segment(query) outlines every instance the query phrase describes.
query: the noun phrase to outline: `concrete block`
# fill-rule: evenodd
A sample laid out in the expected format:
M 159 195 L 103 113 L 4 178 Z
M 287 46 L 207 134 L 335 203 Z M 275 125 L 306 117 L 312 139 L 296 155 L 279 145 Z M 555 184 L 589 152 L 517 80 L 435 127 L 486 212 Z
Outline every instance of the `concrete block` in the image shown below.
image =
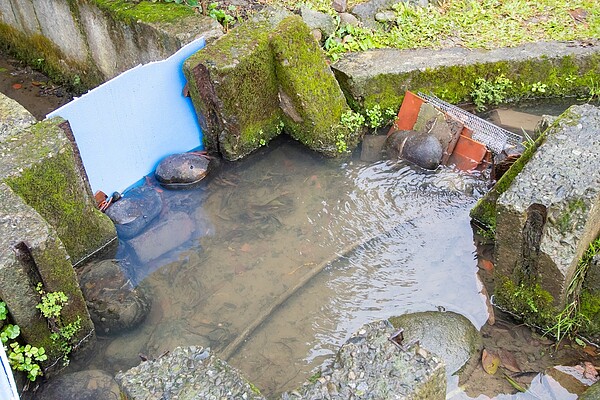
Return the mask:
M 522 276 L 531 276 L 539 280 L 541 287 L 549 292 L 558 306 L 564 306 L 566 299 L 566 290 L 573 277 L 579 260 L 590 244 L 600 233 L 600 109 L 590 105 L 570 107 L 548 131 L 544 142 L 505 192 L 498 198 L 496 220 L 496 271 L 500 274 L 511 276 L 516 273 Z
M 20 26 L 13 10 L 13 7 L 10 1 L 4 1 L 0 3 L 0 21 L 16 29 L 20 29 Z
M 77 333 L 75 342 L 83 339 L 93 331 L 93 326 L 66 250 L 53 228 L 33 209 L 28 205 L 4 183 L 0 183 L 0 298 L 5 301 L 12 317 L 21 329 L 21 334 L 27 343 L 37 346 L 43 346 L 55 358 L 62 354 L 57 344 L 52 341 L 49 336 L 51 332 L 47 321 L 35 307 L 40 301 L 40 297 L 35 288 L 38 282 L 42 282 L 47 292 L 62 291 L 68 296 L 68 302 L 61 313 L 62 323 L 67 324 L 81 318 L 82 329 Z
M 37 122 L 37 121 L 33 115 L 17 102 L 0 92 L 0 143 L 6 140 L 11 136 L 17 134 L 22 130 L 26 129 Z
M 10 0 L 17 24 L 15 27 L 27 34 L 40 34 L 42 31 L 34 7 L 34 0 Z

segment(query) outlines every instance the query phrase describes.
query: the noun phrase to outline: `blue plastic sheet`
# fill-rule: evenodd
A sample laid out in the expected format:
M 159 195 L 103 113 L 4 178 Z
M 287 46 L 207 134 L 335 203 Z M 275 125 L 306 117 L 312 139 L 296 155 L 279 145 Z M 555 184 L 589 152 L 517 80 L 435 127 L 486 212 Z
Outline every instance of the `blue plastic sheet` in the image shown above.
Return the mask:
M 47 118 L 59 116 L 69 121 L 72 129 L 93 191 L 101 190 L 108 194 L 117 191 L 121 192 L 154 170 L 159 161 L 167 155 L 202 147 L 202 134 L 190 99 L 182 95 L 185 80 L 182 70 L 184 60 L 205 46 L 204 38 L 200 38 L 184 47 L 166 60 L 137 66 L 127 71 L 49 114 Z

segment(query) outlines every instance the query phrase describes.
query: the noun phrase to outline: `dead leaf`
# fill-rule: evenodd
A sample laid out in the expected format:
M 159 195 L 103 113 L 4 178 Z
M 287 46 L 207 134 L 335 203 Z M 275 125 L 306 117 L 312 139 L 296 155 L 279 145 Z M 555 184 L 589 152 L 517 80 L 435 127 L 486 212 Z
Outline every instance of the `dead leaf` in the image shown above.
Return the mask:
M 22 88 L 22 84 L 18 83 L 16 83 L 12 85 L 12 88 L 16 90 L 18 90 Z
M 499 355 L 501 362 L 502 366 L 512 372 L 520 372 L 522 371 L 516 359 L 513 354 L 509 351 L 504 349 L 499 350 Z
M 484 349 L 482 355 L 482 360 L 481 360 L 483 368 L 485 372 L 491 375 L 495 374 L 500 364 L 500 359 L 498 355 L 493 352 Z
M 488 272 L 493 272 L 494 266 L 494 265 L 490 260 L 480 259 L 478 261 L 478 267 Z
M 577 22 L 582 23 L 586 23 L 586 19 L 588 15 L 588 13 L 585 9 L 581 8 L 579 8 L 572 10 L 568 11 L 569 15 Z
M 597 350 L 594 346 L 586 345 L 582 350 L 587 354 L 593 357 L 596 357 L 598 354 Z

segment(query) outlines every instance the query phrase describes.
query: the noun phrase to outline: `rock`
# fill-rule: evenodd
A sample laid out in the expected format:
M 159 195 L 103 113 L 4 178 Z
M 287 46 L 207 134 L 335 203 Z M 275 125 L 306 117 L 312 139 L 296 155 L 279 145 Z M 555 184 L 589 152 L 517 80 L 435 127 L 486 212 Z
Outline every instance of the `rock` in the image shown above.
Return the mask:
M 382 160 L 384 157 L 384 146 L 388 138 L 384 135 L 365 135 L 363 138 L 361 152 L 361 161 L 370 162 L 374 162 Z
M 600 108 L 589 105 L 571 106 L 546 133 L 545 140 L 498 200 L 496 204 L 496 245 L 495 249 L 496 271 L 499 275 L 511 278 L 515 275 L 529 277 L 538 277 L 541 288 L 550 293 L 558 307 L 563 307 L 567 298 L 567 290 L 577 268 L 579 258 L 600 233 L 600 134 Z
M 333 0 L 332 4 L 332 8 L 337 12 L 339 13 L 343 13 L 346 12 L 347 8 L 347 0 Z
M 558 117 L 556 116 L 546 115 L 542 115 L 534 129 L 533 135 L 530 137 L 534 140 L 535 140 L 547 129 L 555 122 Z
M 388 10 L 384 10 L 386 11 L 377 12 L 374 17 L 374 19 L 378 22 L 384 23 L 393 22 L 396 20 L 396 15 L 394 11 Z
M 131 239 L 127 242 L 133 249 L 139 261 L 143 264 L 158 258 L 181 245 L 190 239 L 195 227 L 190 217 L 186 213 L 180 212 L 170 214 L 169 219 L 162 219 L 155 225 L 136 237 Z
M 461 315 L 451 312 L 435 312 L 431 311 L 407 314 L 389 319 L 397 329 L 403 329 L 404 343 L 419 341 L 420 345 L 443 359 L 446 365 L 446 374 L 452 375 L 461 369 L 473 356 L 478 357 L 482 346 L 481 335 L 468 319 Z
M 117 260 L 104 260 L 86 266 L 80 277 L 80 285 L 97 332 L 101 334 L 111 335 L 135 328 L 145 319 L 151 308 L 151 298 L 146 294 L 146 289 L 140 286 L 134 288 L 131 282 L 125 275 Z
M 344 26 L 344 25 L 357 26 L 359 25 L 359 20 L 353 15 L 349 13 L 345 12 L 339 14 L 340 20 L 341 25 Z
M 159 183 L 166 188 L 171 189 L 192 188 L 203 180 L 209 172 L 210 160 L 207 156 L 195 153 L 182 153 L 168 156 L 160 161 L 155 171 L 155 176 Z
M 581 395 L 598 380 L 598 373 L 590 362 L 586 362 L 581 365 L 571 366 L 563 366 L 561 365 L 550 368 L 545 373 L 553 378 L 565 389 L 572 394 Z M 586 364 L 593 374 L 593 376 L 587 376 Z
M 311 32 L 316 41 L 320 43 L 322 40 L 323 35 L 322 34 L 321 30 L 317 29 L 313 29 Z
M 61 375 L 49 381 L 47 385 L 43 386 L 43 391 L 38 395 L 47 400 L 118 400 L 122 399 L 121 392 L 118 385 L 111 375 L 101 370 L 87 370 L 78 372 Z
M 159 194 L 153 187 L 141 186 L 130 190 L 118 201 L 110 206 L 106 212 L 109 217 L 115 224 L 119 237 L 126 239 L 134 237 L 150 224 L 160 213 L 162 209 L 162 200 Z
M 147 361 L 125 372 L 121 372 L 115 377 L 125 395 L 131 400 L 162 399 L 232 399 L 265 400 L 256 387 L 252 385 L 232 366 L 210 354 L 210 350 L 194 346 L 184 348 L 178 347 L 169 354 L 154 361 Z
M 600 399 L 600 382 L 596 382 L 585 391 L 578 399 L 581 400 L 595 400 Z
M 441 162 L 443 154 L 442 145 L 436 137 L 430 134 L 420 133 L 417 135 L 412 135 L 407 138 L 402 150 L 401 157 L 406 160 L 411 162 L 425 169 L 434 170 L 438 168 Z
M 17 134 L 21 131 L 26 129 L 37 122 L 34 116 L 16 101 L 1 93 L 0 94 L 0 143 L 6 140 L 10 136 Z
M 153 327 L 147 328 L 147 324 L 143 324 L 138 331 L 125 332 L 118 335 L 111 339 L 110 343 L 104 351 L 104 357 L 107 363 L 115 370 L 121 370 L 131 368 L 139 364 L 141 360 L 139 354 L 145 354 L 151 357 L 156 355 L 147 353 L 146 345 L 153 330 Z
M 397 331 L 388 321 L 378 321 L 362 326 L 340 349 L 330 370 L 321 371 L 321 377 L 312 383 L 306 383 L 294 392 L 282 394 L 282 400 L 301 399 L 317 400 L 322 399 L 335 400 L 356 399 L 402 399 L 443 400 L 446 395 L 446 381 L 444 363 L 427 350 L 413 345 L 402 349 L 388 339 Z
M 387 136 L 386 141 L 384 145 L 384 149 L 386 153 L 388 158 L 393 161 L 396 161 L 400 159 L 404 146 L 406 141 L 409 137 L 418 135 L 419 133 L 413 130 L 403 130 L 399 131 L 395 131 L 391 133 Z
M 319 29 L 326 38 L 334 34 L 337 26 L 335 19 L 330 15 L 322 12 L 316 11 L 311 9 L 306 6 L 302 6 L 300 10 L 300 14 L 305 24 L 311 29 Z
M 271 45 L 275 60 L 275 68 L 280 87 L 280 99 L 286 98 L 288 105 L 284 114 L 284 121 L 287 133 L 308 147 L 329 156 L 336 156 L 357 146 L 362 132 L 349 130 L 340 124 L 342 114 L 351 110 L 318 44 L 311 35 L 307 26 L 297 16 L 284 19 L 271 36 Z
M 50 336 L 52 332 L 46 319 L 42 317 L 36 306 L 40 301 L 40 296 L 36 289 L 37 282 L 43 282 L 46 292 L 61 291 L 69 298 L 61 312 L 61 319 L 65 325 L 80 319 L 81 329 L 74 335 L 74 342 L 80 341 L 87 337 L 86 342 L 94 340 L 93 326 L 73 268 L 66 250 L 57 233 L 35 210 L 28 205 L 4 183 L 0 183 L 0 250 L 0 297 L 6 304 L 13 322 L 20 326 L 21 339 L 25 342 L 44 347 L 49 357 L 49 365 L 56 361 L 61 352 L 59 343 L 51 340 Z
M 163 320 L 158 324 L 146 346 L 146 351 L 149 356 L 153 357 L 157 357 L 166 352 L 178 347 L 194 346 L 207 347 L 211 346 L 211 339 L 194 332 L 196 330 L 187 326 L 186 321 L 172 320 Z
M 357 17 L 364 26 L 373 29 L 377 28 L 376 14 L 381 11 L 386 11 L 390 12 L 391 8 L 394 4 L 398 3 L 398 0 L 371 0 L 355 5 L 351 10 L 353 14 Z M 393 18 L 395 20 L 395 14 Z

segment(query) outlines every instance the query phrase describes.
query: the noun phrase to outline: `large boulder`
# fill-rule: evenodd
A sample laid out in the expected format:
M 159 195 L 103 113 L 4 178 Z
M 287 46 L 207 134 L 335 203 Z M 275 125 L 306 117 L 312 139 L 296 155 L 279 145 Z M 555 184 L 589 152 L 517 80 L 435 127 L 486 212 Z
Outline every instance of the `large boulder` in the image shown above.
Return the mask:
M 50 381 L 43 389 L 39 395 L 46 400 L 120 400 L 123 398 L 119 387 L 111 375 L 101 370 L 86 370 L 59 376 Z
M 332 400 L 361 399 L 414 399 L 433 400 L 446 398 L 446 376 L 443 362 L 426 349 L 417 345 L 408 345 L 407 341 L 399 344 L 392 342 L 391 338 L 397 331 L 389 321 L 377 321 L 364 326 L 349 339 L 338 352 L 334 363 L 330 370 L 321 372 L 321 376 L 312 383 L 307 383 L 296 391 L 283 394 L 282 399 L 286 400 L 297 399 L 309 399 L 313 400 L 324 399 Z
M 116 379 L 128 399 L 135 400 L 180 398 L 184 399 L 232 399 L 265 400 L 256 387 L 252 385 L 234 368 L 225 362 L 210 354 L 210 350 L 194 346 L 184 348 L 178 347 L 173 351 L 153 361 L 147 361 L 127 371 L 118 373 Z
M 447 374 L 452 375 L 461 369 L 473 356 L 478 357 L 482 347 L 482 339 L 480 333 L 467 318 L 457 313 L 449 312 L 428 311 L 403 315 L 389 319 L 397 329 L 403 329 L 404 340 L 408 343 L 417 341 L 426 349 L 437 355 L 445 362 Z

